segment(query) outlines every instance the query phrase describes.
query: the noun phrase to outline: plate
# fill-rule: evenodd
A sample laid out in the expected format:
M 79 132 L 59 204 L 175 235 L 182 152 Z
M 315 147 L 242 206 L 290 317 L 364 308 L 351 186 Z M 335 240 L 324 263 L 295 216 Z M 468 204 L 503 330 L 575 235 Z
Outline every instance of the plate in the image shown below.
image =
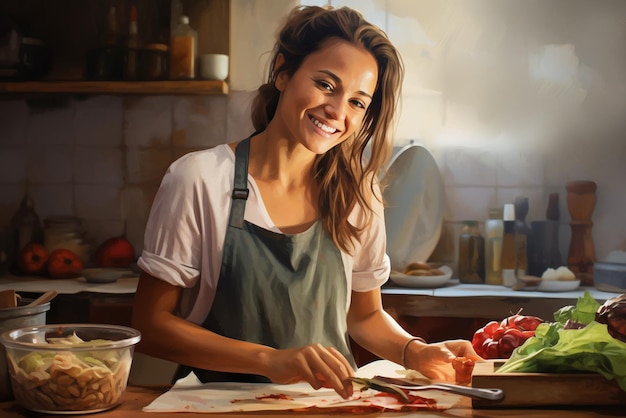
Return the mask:
M 538 291 L 552 292 L 556 292 L 569 291 L 576 290 L 580 284 L 580 280 L 562 280 L 564 281 L 556 280 L 542 280 L 537 287 Z
M 387 253 L 390 257 L 392 269 L 396 266 L 405 266 L 414 261 L 426 261 L 430 257 L 438 242 L 442 230 L 444 207 L 444 189 L 438 165 L 430 152 L 421 145 L 411 144 L 402 148 L 392 160 L 383 180 L 384 185 L 383 194 L 385 201 L 385 218 L 387 241 Z
M 400 272 L 391 271 L 390 278 L 396 284 L 401 286 L 417 288 L 435 288 L 445 286 L 449 281 L 452 275 L 452 269 L 447 266 L 442 266 L 437 268 L 444 272 L 444 275 L 432 276 L 417 276 L 407 275 Z
M 111 283 L 117 281 L 119 278 L 133 275 L 132 269 L 116 268 L 85 268 L 81 273 L 87 282 L 92 283 Z

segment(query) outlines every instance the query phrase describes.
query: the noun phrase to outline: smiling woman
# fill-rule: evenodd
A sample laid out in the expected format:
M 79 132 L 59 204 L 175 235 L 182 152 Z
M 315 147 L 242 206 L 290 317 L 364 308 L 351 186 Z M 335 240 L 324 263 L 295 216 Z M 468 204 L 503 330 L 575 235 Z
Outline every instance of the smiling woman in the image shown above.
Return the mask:
M 463 356 L 479 359 L 468 341 L 446 341 L 430 345 L 404 331 L 382 308 L 380 287 L 389 277 L 390 263 L 385 251 L 385 230 L 382 195 L 377 179 L 392 150 L 391 129 L 403 74 L 401 57 L 383 32 L 351 8 L 297 7 L 290 13 L 276 40 L 266 83 L 260 86 L 251 111 L 255 132 L 238 143 L 187 154 L 171 165 L 157 193 L 146 229 L 144 250 L 137 262 L 142 271 L 134 301 L 133 325 L 142 331 L 143 341 L 138 350 L 182 364 L 177 377 L 193 372 L 202 381 L 238 381 L 288 383 L 307 381 L 315 390 L 325 385 L 344 397 L 351 396 L 355 362 L 349 338 L 376 355 L 416 369 L 430 377 L 453 381 L 452 358 Z M 372 157 L 363 156 L 367 147 Z

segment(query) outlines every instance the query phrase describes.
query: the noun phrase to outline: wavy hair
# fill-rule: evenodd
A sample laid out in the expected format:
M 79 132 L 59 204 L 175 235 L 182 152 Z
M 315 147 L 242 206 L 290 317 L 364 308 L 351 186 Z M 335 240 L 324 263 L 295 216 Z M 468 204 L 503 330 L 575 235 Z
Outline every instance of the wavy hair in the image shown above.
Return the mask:
M 318 203 L 324 228 L 336 245 L 349 254 L 354 247 L 354 239 L 358 240 L 361 232 L 372 218 L 372 198 L 383 200 L 376 192 L 376 185 L 380 172 L 390 157 L 393 144 L 392 133 L 395 113 L 398 103 L 404 72 L 403 64 L 399 53 L 382 30 L 364 19 L 360 13 L 348 7 L 337 8 L 310 6 L 298 6 L 291 11 L 278 35 L 271 57 L 267 82 L 259 87 L 252 105 L 252 123 L 257 132 L 264 130 L 272 119 L 276 111 L 280 94 L 275 85 L 278 74 L 285 71 L 291 77 L 308 55 L 320 49 L 323 43 L 331 37 L 338 37 L 370 52 L 375 59 L 378 69 L 378 78 L 372 101 L 366 112 L 361 128 L 346 140 L 323 154 L 317 156 L 313 166 L 313 174 L 320 191 Z M 365 209 L 366 216 L 364 224 L 352 225 L 348 218 L 357 204 Z M 281 53 L 284 57 L 283 65 L 276 69 L 277 58 Z M 370 157 L 366 158 L 368 144 Z

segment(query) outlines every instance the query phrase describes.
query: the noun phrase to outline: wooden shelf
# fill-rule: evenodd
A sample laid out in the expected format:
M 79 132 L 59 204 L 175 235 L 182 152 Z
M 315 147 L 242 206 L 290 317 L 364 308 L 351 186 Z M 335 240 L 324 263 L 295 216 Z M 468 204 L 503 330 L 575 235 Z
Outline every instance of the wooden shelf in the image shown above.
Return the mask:
M 222 81 L 199 80 L 201 81 L 139 81 L 135 82 L 125 81 L 50 81 L 24 82 L 0 82 L 0 98 L 4 95 L 75 94 L 81 94 L 98 95 L 102 94 L 113 95 L 221 95 L 228 94 L 228 84 Z

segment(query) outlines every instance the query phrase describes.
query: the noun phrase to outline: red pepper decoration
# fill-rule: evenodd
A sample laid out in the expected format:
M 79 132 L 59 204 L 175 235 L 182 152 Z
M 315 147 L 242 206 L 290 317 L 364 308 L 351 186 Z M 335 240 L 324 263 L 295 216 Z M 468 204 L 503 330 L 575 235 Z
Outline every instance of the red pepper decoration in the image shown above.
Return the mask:
M 534 316 L 526 316 L 518 314 L 510 316 L 500 322 L 494 321 L 490 321 L 486 325 L 475 332 L 472 340 L 472 344 L 477 354 L 486 359 L 506 359 L 510 357 L 515 348 L 519 347 L 529 338 L 533 336 L 538 325 L 544 322 L 542 319 Z

